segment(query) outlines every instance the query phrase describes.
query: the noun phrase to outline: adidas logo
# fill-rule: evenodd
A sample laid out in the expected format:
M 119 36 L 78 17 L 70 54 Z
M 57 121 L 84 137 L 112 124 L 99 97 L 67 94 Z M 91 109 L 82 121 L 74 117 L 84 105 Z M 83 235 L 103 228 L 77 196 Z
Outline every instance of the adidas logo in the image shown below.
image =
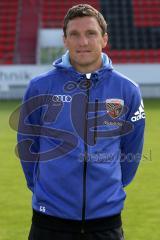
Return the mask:
M 131 119 L 132 122 L 135 122 L 141 119 L 145 119 L 145 115 L 143 102 L 141 99 L 141 103 L 139 107 L 138 111 L 135 112 L 133 117 Z

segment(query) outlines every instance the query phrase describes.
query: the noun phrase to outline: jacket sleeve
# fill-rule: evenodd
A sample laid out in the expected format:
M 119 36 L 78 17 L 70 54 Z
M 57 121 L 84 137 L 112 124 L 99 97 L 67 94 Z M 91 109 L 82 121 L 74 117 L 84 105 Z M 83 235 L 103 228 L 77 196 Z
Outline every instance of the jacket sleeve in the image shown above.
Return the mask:
M 121 163 L 122 179 L 122 183 L 124 187 L 128 185 L 131 182 L 135 175 L 140 161 L 142 156 L 142 152 L 144 139 L 145 117 L 143 101 L 141 97 L 141 95 L 140 90 L 138 86 L 134 86 L 134 91 L 130 95 L 130 101 L 128 101 L 128 112 L 126 118 L 126 120 L 130 122 L 133 126 L 133 130 L 132 131 L 121 138 Z
M 40 125 L 40 119 L 41 113 L 40 109 L 34 112 L 33 105 L 33 101 L 34 97 L 38 95 L 38 93 L 35 88 L 33 83 L 31 81 L 28 87 L 24 96 L 23 101 L 20 108 L 20 114 L 18 126 L 18 131 L 17 138 L 18 142 L 17 146 L 17 150 L 21 163 L 24 172 L 28 187 L 33 193 L 34 189 L 34 179 L 37 163 L 37 158 L 39 151 L 39 137 L 34 131 L 34 126 L 36 125 Z

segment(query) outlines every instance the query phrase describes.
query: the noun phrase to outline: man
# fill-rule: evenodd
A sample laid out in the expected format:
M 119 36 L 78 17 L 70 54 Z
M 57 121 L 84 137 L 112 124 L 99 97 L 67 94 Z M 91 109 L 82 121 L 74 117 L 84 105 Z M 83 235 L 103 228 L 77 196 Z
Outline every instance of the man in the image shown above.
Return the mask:
M 101 50 L 106 47 L 108 39 L 107 31 L 107 25 L 102 15 L 94 8 L 86 4 L 81 4 L 70 8 L 64 19 L 64 43 L 68 51 L 61 58 L 54 62 L 54 69 L 49 72 L 35 78 L 31 81 L 25 94 L 20 116 L 18 140 L 18 149 L 28 186 L 33 193 L 32 203 L 33 211 L 32 224 L 28 240 L 76 240 L 80 239 L 95 240 L 124 240 L 121 219 L 121 212 L 123 208 L 125 197 L 124 187 L 130 183 L 135 175 L 141 156 L 143 143 L 144 123 L 145 116 L 140 91 L 137 85 L 126 77 L 120 74 L 113 69 L 110 59 Z

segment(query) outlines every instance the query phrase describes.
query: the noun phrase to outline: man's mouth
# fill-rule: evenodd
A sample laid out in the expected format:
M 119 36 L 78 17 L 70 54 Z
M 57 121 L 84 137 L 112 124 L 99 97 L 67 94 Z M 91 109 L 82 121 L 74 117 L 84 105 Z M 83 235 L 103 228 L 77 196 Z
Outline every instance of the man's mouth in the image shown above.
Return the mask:
M 90 53 L 92 51 L 88 50 L 77 50 L 77 53 Z

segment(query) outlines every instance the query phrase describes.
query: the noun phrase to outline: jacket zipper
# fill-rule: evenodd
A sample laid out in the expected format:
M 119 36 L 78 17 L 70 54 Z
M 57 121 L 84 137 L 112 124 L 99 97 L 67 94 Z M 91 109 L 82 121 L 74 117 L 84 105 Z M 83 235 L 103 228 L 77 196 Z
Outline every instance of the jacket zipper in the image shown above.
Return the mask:
M 98 119 L 97 121 L 98 109 L 98 99 L 96 99 L 95 102 L 95 115 L 94 128 L 94 144 L 96 144 L 97 136 L 97 123 Z
M 87 102 L 85 110 L 85 118 L 84 135 L 84 154 L 83 171 L 83 197 L 82 214 L 82 222 L 81 233 L 84 233 L 85 218 L 86 202 L 86 179 L 87 167 L 88 151 L 88 106 L 89 108 L 88 104 L 90 96 L 89 92 L 89 88 L 88 87 L 86 92 L 87 94 Z M 87 81 L 89 81 L 91 80 L 86 78 Z

